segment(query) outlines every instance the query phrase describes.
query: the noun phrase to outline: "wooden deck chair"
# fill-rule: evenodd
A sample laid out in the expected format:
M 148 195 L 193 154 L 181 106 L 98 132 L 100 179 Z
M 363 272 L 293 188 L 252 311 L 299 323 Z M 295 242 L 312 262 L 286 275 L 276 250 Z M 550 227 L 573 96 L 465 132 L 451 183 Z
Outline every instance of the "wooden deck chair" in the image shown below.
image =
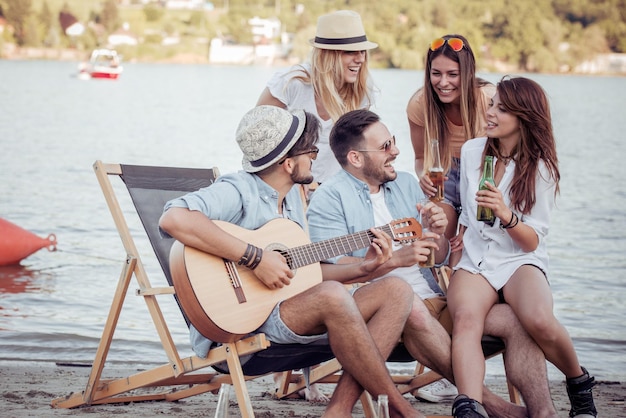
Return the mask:
M 158 221 L 166 201 L 186 193 L 211 184 L 219 174 L 217 169 L 198 169 L 108 164 L 96 161 L 93 167 L 127 254 L 85 390 L 52 400 L 51 405 L 57 408 L 69 408 L 99 404 L 156 400 L 174 401 L 206 392 L 218 392 L 222 383 L 233 384 L 242 418 L 254 416 L 245 381 L 259 375 L 306 367 L 334 358 L 329 346 L 270 344 L 262 333 L 213 348 L 206 359 L 193 356 L 182 358 L 175 345 L 156 297 L 163 295 L 176 297 L 169 270 L 169 252 L 174 239 L 162 239 L 158 230 Z M 169 363 L 127 377 L 111 380 L 102 379 L 102 374 L 120 314 L 123 309 L 126 293 L 134 275 L 138 283 L 137 295 L 144 298 Z M 170 287 L 152 287 L 111 182 L 110 177 L 119 177 L 124 182 Z M 196 371 L 227 362 L 229 375 L 214 371 L 202 373 Z M 242 365 L 240 356 L 253 355 Z M 143 387 L 151 390 L 142 392 Z
M 401 393 L 412 393 L 418 389 L 441 379 L 441 375 L 431 370 L 425 370 L 424 366 L 418 363 L 413 374 L 395 374 L 391 377 Z M 340 377 L 341 366 L 337 359 L 332 359 L 311 370 L 309 377 L 309 383 L 336 383 Z M 301 373 L 295 373 L 291 371 L 286 371 L 281 378 L 277 394 L 278 398 L 285 398 L 305 387 L 305 380 Z M 501 339 L 490 336 L 484 336 L 482 340 L 483 351 L 486 360 L 502 354 L 503 360 L 506 353 L 504 344 Z M 393 351 L 387 361 L 391 363 L 397 362 L 401 363 L 414 362 L 414 358 L 409 353 L 401 342 Z M 450 271 L 448 267 L 433 269 L 442 290 L 447 291 L 449 280 Z M 361 400 L 366 418 L 376 418 L 373 407 L 373 400 L 366 395 Z M 508 390 L 510 401 L 517 404 L 521 404 L 521 396 L 513 384 L 507 379 Z

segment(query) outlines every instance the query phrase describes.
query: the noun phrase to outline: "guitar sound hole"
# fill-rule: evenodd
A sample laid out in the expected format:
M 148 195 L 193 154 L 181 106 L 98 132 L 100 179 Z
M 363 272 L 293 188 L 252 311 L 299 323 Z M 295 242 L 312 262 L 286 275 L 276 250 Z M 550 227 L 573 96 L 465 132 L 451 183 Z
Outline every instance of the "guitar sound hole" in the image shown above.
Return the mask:
M 292 255 L 289 251 L 289 248 L 282 244 L 278 243 L 272 243 L 265 248 L 264 251 L 275 251 L 281 254 L 286 260 L 288 265 L 291 270 L 295 270 L 294 263 L 294 259 Z

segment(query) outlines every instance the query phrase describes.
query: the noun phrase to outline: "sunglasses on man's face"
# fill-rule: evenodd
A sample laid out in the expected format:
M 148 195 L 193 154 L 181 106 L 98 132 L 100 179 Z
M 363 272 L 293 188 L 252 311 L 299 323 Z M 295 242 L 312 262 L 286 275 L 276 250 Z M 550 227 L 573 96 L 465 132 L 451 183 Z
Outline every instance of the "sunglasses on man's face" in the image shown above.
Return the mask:
M 308 155 L 311 160 L 316 160 L 319 150 L 316 146 L 314 148 L 304 151 L 296 153 L 292 155 L 286 156 L 280 161 L 279 160 L 279 164 L 281 164 L 288 158 L 292 158 L 301 155 L 309 154 Z
M 458 52 L 464 47 L 464 43 L 462 39 L 454 37 L 446 39 L 444 38 L 438 38 L 431 42 L 430 47 L 430 51 L 436 51 L 441 48 L 447 43 L 453 51 Z
M 383 143 L 379 148 L 375 149 L 362 149 L 356 150 L 354 151 L 363 152 L 386 152 L 386 153 L 390 152 L 392 148 L 396 143 L 395 136 L 392 136 L 392 137 Z

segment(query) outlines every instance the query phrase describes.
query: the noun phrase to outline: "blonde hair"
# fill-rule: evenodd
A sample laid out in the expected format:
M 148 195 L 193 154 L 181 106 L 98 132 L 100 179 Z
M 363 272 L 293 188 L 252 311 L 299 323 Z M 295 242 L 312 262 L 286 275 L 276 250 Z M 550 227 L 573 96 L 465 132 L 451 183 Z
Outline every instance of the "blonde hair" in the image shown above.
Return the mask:
M 341 57 L 343 53 L 350 53 L 346 51 L 329 50 L 314 47 L 311 57 L 311 69 L 310 74 L 305 68 L 299 68 L 306 74 L 295 76 L 292 80 L 296 79 L 312 85 L 315 97 L 320 99 L 325 109 L 335 123 L 343 114 L 353 110 L 360 109 L 365 98 L 367 103 L 371 103 L 368 64 L 369 53 L 365 50 L 365 59 L 355 83 L 344 83 L 343 65 Z

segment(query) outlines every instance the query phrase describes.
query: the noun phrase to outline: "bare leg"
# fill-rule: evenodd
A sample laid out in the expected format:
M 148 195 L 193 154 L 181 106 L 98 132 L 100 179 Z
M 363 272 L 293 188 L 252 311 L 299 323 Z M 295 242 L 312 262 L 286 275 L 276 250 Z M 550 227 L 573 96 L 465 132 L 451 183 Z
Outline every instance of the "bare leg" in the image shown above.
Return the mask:
M 451 340 L 448 333 L 441 324 L 432 317 L 423 302 L 416 297 L 414 301 L 414 306 L 406 325 L 403 340 L 408 352 L 420 363 L 440 374 L 452 382 L 454 382 L 452 370 L 451 347 Z M 526 417 L 526 408 L 513 404 L 494 394 L 483 386 L 483 397 L 486 409 L 494 416 L 501 418 L 519 418 Z
M 526 265 L 517 269 L 517 270 L 503 289 L 506 299 L 524 327 L 545 353 L 546 358 L 569 378 L 577 377 L 583 374 L 573 343 L 566 329 L 554 316 L 552 294 L 545 276 L 537 267 Z
M 456 236 L 458 227 L 458 216 L 456 211 L 453 206 L 442 202 L 437 203 L 444 211 L 446 215 L 448 220 L 448 224 L 446 228 L 445 235 L 448 240 Z M 453 267 L 457 264 L 461 257 L 462 253 L 461 251 L 455 251 L 450 254 L 448 266 Z
M 281 317 L 288 327 L 295 332 L 302 335 L 328 331 L 329 339 L 335 355 L 344 369 L 324 416 L 329 417 L 351 417 L 352 410 L 364 388 L 374 397 L 383 394 L 388 394 L 391 415 L 395 417 L 423 417 L 399 392 L 392 381 L 385 364 L 386 358 L 398 341 L 411 307 L 413 296 L 409 286 L 401 279 L 387 278 L 363 287 L 356 292 L 353 298 L 339 282 L 325 282 L 306 292 L 281 303 Z
M 472 274 L 464 270 L 457 270 L 451 278 L 448 293 L 448 305 L 453 321 L 452 346 L 452 365 L 456 384 L 459 392 L 479 402 L 483 402 L 483 384 L 485 373 L 485 363 L 481 343 L 484 332 L 484 325 L 487 314 L 497 300 L 497 294 L 485 279 L 477 274 Z
M 439 322 L 432 316 L 422 300 L 416 296 L 413 303 L 413 307 L 406 324 L 403 337 L 403 341 L 409 353 L 420 363 L 433 370 L 452 381 L 451 346 L 451 340 L 449 334 Z
M 494 306 L 487 315 L 485 323 L 485 334 L 501 338 L 506 345 L 505 364 L 507 377 L 520 392 L 524 400 L 529 416 L 535 418 L 553 418 L 558 417 L 555 407 L 550 395 L 545 358 L 543 352 L 523 328 L 521 324 L 509 306 L 505 304 L 500 304 Z M 485 394 L 483 399 L 486 408 L 491 416 L 505 416 L 504 406 L 506 411 L 511 410 L 497 400 L 492 399 L 491 395 Z

